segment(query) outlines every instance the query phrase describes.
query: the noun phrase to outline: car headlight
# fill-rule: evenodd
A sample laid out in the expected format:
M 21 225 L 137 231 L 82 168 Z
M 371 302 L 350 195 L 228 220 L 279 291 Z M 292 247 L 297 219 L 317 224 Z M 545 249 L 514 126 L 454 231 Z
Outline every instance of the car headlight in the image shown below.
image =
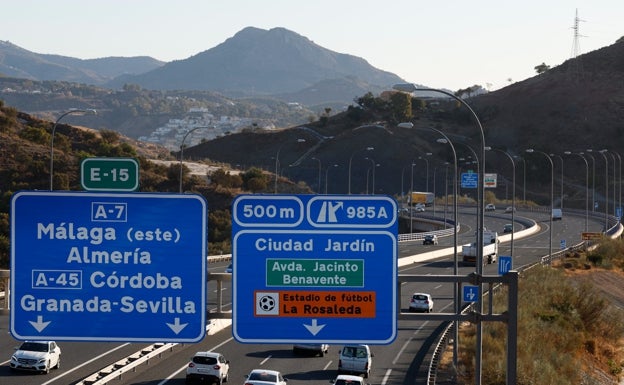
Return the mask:
M 11 358 L 11 360 L 16 361 L 17 361 L 17 359 L 15 355 L 12 355 Z
M 43 358 L 38 361 L 39 364 L 44 363 L 46 363 L 47 359 L 48 358 Z

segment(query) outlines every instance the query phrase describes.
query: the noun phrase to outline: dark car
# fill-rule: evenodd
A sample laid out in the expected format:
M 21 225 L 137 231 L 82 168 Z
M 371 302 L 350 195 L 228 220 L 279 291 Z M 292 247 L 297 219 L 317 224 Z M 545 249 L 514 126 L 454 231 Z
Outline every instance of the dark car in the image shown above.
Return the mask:
M 423 245 L 437 245 L 438 243 L 438 239 L 436 235 L 430 234 L 426 234 L 423 240 Z
M 513 232 L 513 225 L 511 224 L 505 224 L 503 230 L 504 233 L 509 233 Z

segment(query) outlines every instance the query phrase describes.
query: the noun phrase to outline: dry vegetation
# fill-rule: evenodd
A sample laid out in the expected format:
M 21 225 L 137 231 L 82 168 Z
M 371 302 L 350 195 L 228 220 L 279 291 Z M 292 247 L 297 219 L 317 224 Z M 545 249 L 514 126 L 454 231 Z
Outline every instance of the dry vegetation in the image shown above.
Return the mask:
M 617 384 L 621 378 L 624 367 L 624 307 L 624 243 L 620 240 L 605 240 L 589 253 L 571 253 L 551 267 L 539 266 L 523 272 L 520 280 L 518 340 L 517 385 L 540 384 Z M 483 329 L 482 384 L 505 384 L 506 346 L 506 325 L 499 323 L 485 323 Z M 460 330 L 460 350 L 457 384 L 470 384 L 474 382 L 474 352 L 476 327 L 466 323 Z M 505 289 L 495 296 L 494 311 L 499 313 L 507 310 Z M 441 365 L 442 377 L 446 376 L 452 363 L 452 352 L 447 351 Z

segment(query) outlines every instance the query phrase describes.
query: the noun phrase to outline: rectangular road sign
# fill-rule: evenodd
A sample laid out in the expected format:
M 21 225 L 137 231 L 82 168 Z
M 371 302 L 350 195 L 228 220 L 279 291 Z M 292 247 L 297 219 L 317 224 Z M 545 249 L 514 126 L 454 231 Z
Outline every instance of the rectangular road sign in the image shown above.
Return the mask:
M 582 240 L 600 240 L 604 236 L 603 233 L 599 232 L 582 232 Z
M 47 339 L 77 341 L 181 342 L 199 342 L 205 335 L 206 258 L 207 210 L 205 199 L 201 195 L 190 194 L 50 192 L 23 191 L 12 196 L 11 207 L 11 296 L 10 333 L 17 339 Z
M 241 343 L 328 343 L 339 344 L 352 343 L 389 344 L 397 337 L 397 205 L 395 200 L 387 196 L 326 195 L 241 195 L 234 201 L 232 210 L 233 296 L 233 335 Z
M 85 158 L 81 163 L 81 185 L 84 190 L 99 191 L 120 191 L 127 192 L 136 191 L 139 186 L 139 166 L 137 160 L 133 158 Z
M 512 261 L 512 257 L 510 256 L 499 256 L 498 265 L 498 274 L 500 275 L 504 275 L 508 273 L 513 267 Z
M 462 173 L 461 176 L 461 187 L 464 188 L 477 188 L 478 184 L 478 173 L 468 172 L 470 173 Z
M 467 285 L 463 286 L 463 301 L 466 302 L 477 302 L 479 298 L 479 286 L 470 285 Z

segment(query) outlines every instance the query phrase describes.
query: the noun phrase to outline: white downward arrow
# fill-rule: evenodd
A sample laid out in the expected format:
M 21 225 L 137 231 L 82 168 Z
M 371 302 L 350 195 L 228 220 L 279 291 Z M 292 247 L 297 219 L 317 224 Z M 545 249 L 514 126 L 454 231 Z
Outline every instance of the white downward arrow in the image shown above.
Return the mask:
M 325 325 L 317 325 L 317 319 L 313 319 L 312 321 L 312 325 L 310 325 L 304 324 L 304 325 L 309 332 L 313 335 L 315 335 L 323 329 Z
M 37 320 L 36 322 L 32 321 L 29 321 L 30 324 L 39 332 L 40 332 L 45 329 L 50 322 L 50 321 L 43 322 L 43 318 L 40 314 L 38 317 L 37 315 Z
M 177 317 L 176 317 L 173 324 L 169 323 L 167 323 L 167 324 L 175 334 L 179 334 L 188 324 L 189 323 L 180 324 L 180 319 Z

